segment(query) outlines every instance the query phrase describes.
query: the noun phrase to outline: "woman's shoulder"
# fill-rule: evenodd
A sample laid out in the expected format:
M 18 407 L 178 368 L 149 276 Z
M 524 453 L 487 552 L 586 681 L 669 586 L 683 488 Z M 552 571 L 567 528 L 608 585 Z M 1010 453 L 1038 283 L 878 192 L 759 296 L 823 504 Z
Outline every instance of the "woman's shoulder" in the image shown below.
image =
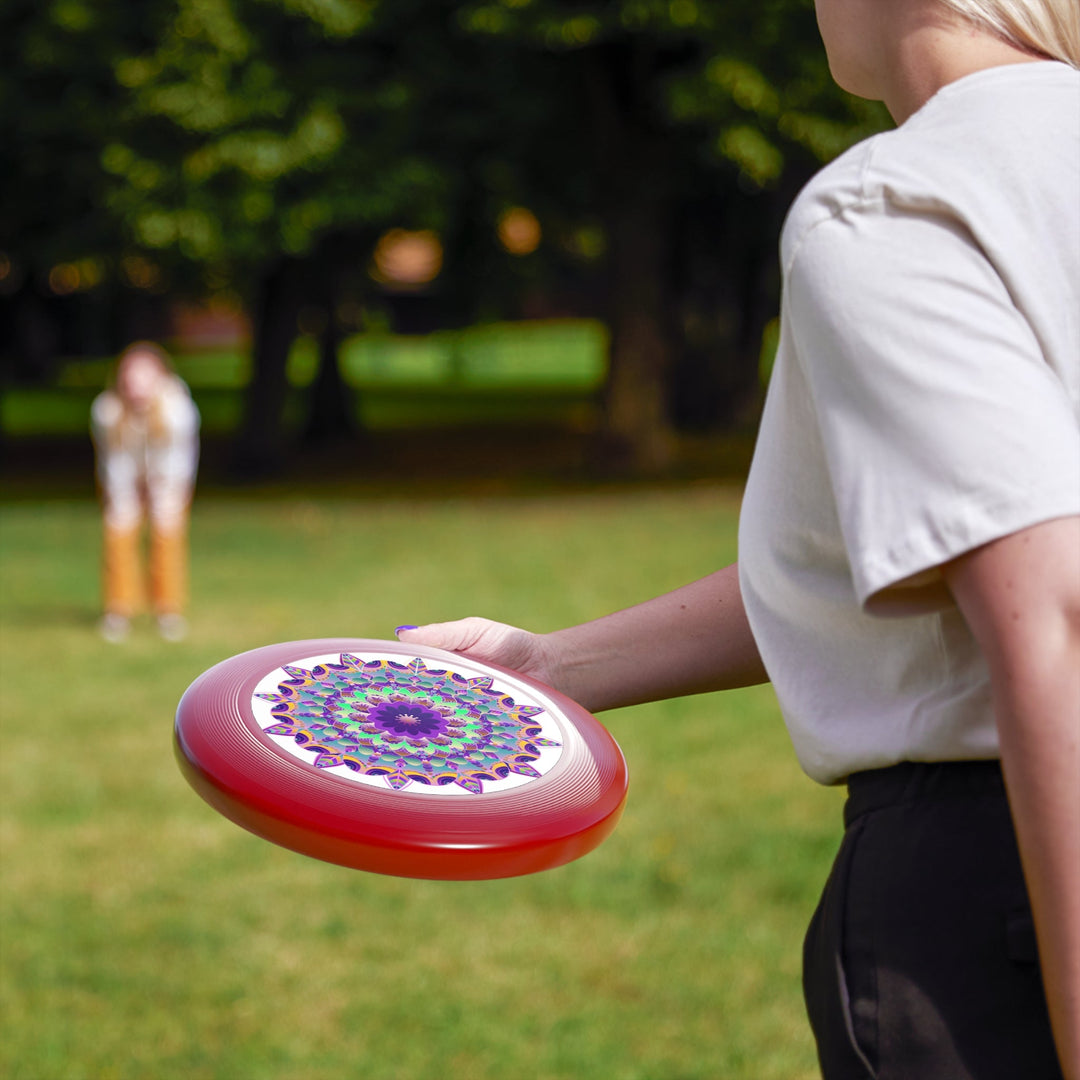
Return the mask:
M 1080 143 L 1074 135 L 1080 127 L 1080 73 L 1064 64 L 1048 62 L 982 70 L 946 86 L 901 126 L 858 143 L 825 167 L 801 191 L 788 214 L 782 238 L 783 266 L 788 269 L 806 238 L 822 223 L 858 214 L 934 214 L 952 218 L 973 235 L 1000 228 L 1011 214 L 1026 217 L 1029 227 L 1041 207 L 1072 206 L 1075 219 L 1075 192 L 1080 186 Z
M 839 217 L 849 210 L 865 201 L 867 174 L 882 143 L 896 135 L 895 130 L 878 134 L 856 144 L 817 172 L 802 189 L 789 210 L 781 234 L 782 264 L 785 269 L 789 267 L 806 237 L 818 226 Z

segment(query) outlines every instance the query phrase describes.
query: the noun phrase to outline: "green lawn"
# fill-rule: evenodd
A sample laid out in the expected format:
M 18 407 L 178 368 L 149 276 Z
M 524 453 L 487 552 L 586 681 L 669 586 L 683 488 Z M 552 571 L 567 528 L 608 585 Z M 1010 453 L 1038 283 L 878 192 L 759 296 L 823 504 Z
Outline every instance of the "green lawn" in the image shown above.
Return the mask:
M 337 354 L 343 379 L 353 393 L 356 418 L 368 430 L 541 421 L 574 428 L 595 420 L 595 397 L 607 374 L 608 331 L 595 320 L 566 319 L 482 325 L 420 336 L 356 334 L 343 341 Z M 103 358 L 73 360 L 63 364 L 51 386 L 8 386 L 0 396 L 0 433 L 15 437 L 68 435 L 87 431 L 91 401 L 107 384 L 113 361 Z M 231 432 L 237 427 L 243 412 L 243 392 L 251 377 L 251 356 L 247 350 L 226 349 L 176 354 L 176 369 L 188 383 L 201 412 L 203 432 Z M 318 366 L 317 343 L 308 336 L 296 339 L 288 359 L 289 396 L 286 406 L 288 422 L 297 426 L 306 414 L 308 389 Z
M 590 617 L 703 574 L 733 557 L 737 491 L 710 486 L 681 491 L 476 500 L 237 498 L 211 494 L 197 502 L 193 525 L 192 635 L 186 643 L 166 646 L 141 625 L 127 645 L 109 647 L 94 634 L 98 523 L 90 502 L 22 502 L 1 507 L 2 628 L 2 952 L 0 1074 L 11 1080 L 519 1080 L 807 1080 L 817 1074 L 799 991 L 799 945 L 839 834 L 839 797 L 801 776 L 768 688 L 659 704 L 605 716 L 630 761 L 631 793 L 619 830 L 588 858 L 542 875 L 490 883 L 437 883 L 378 877 L 319 863 L 256 839 L 215 814 L 184 784 L 172 757 L 170 725 L 179 696 L 197 673 L 233 653 L 275 641 L 330 635 L 389 637 L 395 625 L 477 612 L 543 629 Z

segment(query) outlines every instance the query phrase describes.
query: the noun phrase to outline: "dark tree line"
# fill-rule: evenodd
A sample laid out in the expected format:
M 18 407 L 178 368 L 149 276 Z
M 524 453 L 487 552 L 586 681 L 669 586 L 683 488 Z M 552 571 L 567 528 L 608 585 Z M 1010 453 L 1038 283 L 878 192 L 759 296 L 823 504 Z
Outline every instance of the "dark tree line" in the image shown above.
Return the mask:
M 754 388 L 762 330 L 776 309 L 778 229 L 791 196 L 816 165 L 881 124 L 881 114 L 832 89 L 806 0 L 607 0 L 590 4 L 565 0 L 152 0 L 124 9 L 77 0 L 52 5 L 10 0 L 0 18 L 0 135 L 7 161 L 0 182 L 0 327 L 7 361 L 21 377 L 45 376 L 61 347 L 47 275 L 60 262 L 96 267 L 114 310 L 89 332 L 110 345 L 133 330 L 166 281 L 174 294 L 235 293 L 253 315 L 254 369 L 236 454 L 248 471 L 272 469 L 284 451 L 285 362 L 302 314 L 317 325 L 322 360 L 313 389 L 307 436 L 326 439 L 346 429 L 352 415 L 334 356 L 346 327 L 342 311 L 375 311 L 404 331 L 540 313 L 591 314 L 607 321 L 612 342 L 601 445 L 607 455 L 639 470 L 664 466 L 675 427 L 706 428 L 724 422 Z M 391 227 L 435 230 L 445 250 L 443 273 L 424 294 L 388 294 L 366 273 L 377 238 Z M 528 206 L 542 222 L 544 241 L 533 254 L 515 259 L 496 243 L 494 221 L 510 206 Z

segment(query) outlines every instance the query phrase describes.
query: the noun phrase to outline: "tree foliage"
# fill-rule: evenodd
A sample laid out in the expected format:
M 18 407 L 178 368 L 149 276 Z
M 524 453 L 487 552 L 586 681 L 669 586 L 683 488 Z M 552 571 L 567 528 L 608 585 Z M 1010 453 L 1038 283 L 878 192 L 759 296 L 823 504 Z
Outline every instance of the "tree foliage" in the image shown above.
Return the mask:
M 794 190 L 813 167 L 882 125 L 882 112 L 836 91 L 828 76 L 808 0 L 293 0 L 150 0 L 124 11 L 82 0 L 12 0 L 4 15 L 3 134 L 15 167 L 4 171 L 2 250 L 28 268 L 93 256 L 106 265 L 144 257 L 185 287 L 236 291 L 256 313 L 256 372 L 246 432 L 251 457 L 267 457 L 279 439 L 285 351 L 302 305 L 322 309 L 326 350 L 333 350 L 343 297 L 359 308 L 378 299 L 366 271 L 375 239 L 389 227 L 434 229 L 445 247 L 445 269 L 431 298 L 443 323 L 516 313 L 527 290 L 561 297 L 555 304 L 604 316 L 612 328 L 612 371 L 606 399 L 607 444 L 637 467 L 663 466 L 673 418 L 697 422 L 751 385 L 761 330 L 776 305 L 775 229 Z M 526 260 L 512 258 L 494 241 L 497 216 L 515 204 L 530 207 L 543 224 L 545 243 Z M 10 106 L 17 95 L 27 103 L 15 121 Z

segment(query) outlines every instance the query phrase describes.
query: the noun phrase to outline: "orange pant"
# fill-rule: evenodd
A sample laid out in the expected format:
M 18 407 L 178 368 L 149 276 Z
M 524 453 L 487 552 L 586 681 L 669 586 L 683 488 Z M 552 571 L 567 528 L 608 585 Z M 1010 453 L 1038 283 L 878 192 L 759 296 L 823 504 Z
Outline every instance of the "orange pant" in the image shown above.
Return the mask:
M 148 590 L 150 603 L 155 615 L 178 614 L 184 610 L 187 594 L 188 561 L 187 522 L 186 516 L 166 531 L 151 525 L 149 547 L 149 590 L 143 572 L 141 524 L 125 530 L 106 524 L 104 532 L 103 569 L 104 610 L 108 613 L 130 617 L 144 609 Z

